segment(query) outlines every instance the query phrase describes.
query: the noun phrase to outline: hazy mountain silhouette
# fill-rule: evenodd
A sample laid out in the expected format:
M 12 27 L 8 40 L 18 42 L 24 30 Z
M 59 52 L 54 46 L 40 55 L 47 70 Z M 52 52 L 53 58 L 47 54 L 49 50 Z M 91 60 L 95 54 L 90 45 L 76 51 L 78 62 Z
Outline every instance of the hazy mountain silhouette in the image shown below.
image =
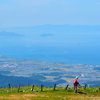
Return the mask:
M 34 84 L 38 86 L 40 86 L 42 84 L 45 86 L 49 86 L 47 87 L 52 86 L 55 84 L 55 82 L 48 82 L 50 81 L 44 82 L 40 80 L 26 77 L 22 77 L 10 76 L 5 76 L 0 74 L 0 86 L 3 87 L 7 87 L 9 83 L 10 84 L 12 85 L 10 86 L 15 86 L 22 85 L 27 86 L 29 84 L 30 85 Z M 57 81 L 56 80 L 56 85 L 57 84 L 65 82 L 67 82 L 61 79 Z
M 9 32 L 4 31 L 0 32 L 0 37 L 6 38 L 9 37 L 24 37 L 24 35 L 18 34 L 13 32 Z

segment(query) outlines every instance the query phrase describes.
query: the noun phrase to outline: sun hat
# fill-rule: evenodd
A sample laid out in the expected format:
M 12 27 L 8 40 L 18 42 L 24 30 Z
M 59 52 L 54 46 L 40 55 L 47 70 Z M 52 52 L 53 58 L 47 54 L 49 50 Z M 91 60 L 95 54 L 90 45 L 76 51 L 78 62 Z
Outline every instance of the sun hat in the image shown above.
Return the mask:
M 77 75 L 75 79 L 78 79 L 78 77 Z

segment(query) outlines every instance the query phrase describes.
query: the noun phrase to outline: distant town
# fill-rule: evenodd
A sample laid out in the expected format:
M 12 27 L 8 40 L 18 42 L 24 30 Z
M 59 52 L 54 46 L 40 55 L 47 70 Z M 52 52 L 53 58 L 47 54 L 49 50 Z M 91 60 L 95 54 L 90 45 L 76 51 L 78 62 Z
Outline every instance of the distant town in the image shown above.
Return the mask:
M 23 83 L 20 84 L 26 84 L 25 82 L 29 82 L 31 84 L 37 84 L 35 85 L 45 84 L 47 86 L 51 86 L 55 83 L 59 86 L 66 86 L 68 83 L 71 87 L 72 86 L 73 80 L 77 75 L 79 78 L 79 80 L 81 85 L 88 84 L 88 86 L 98 86 L 100 82 L 100 75 L 99 70 L 100 72 L 100 66 L 98 65 L 92 65 L 74 64 L 61 63 L 53 62 L 41 61 L 34 59 L 21 59 L 5 57 L 1 55 L 0 56 L 0 86 L 4 85 L 5 87 L 10 81 L 13 86 L 21 82 L 23 78 L 24 79 Z M 31 83 L 29 80 L 27 81 L 27 79 L 34 80 Z M 17 82 L 18 78 L 20 79 L 21 77 L 21 81 Z M 3 78 L 1 77 L 6 77 L 6 78 L 1 79 Z M 2 82 L 3 81 L 7 84 L 5 84 Z M 16 80 L 14 84 L 14 82 L 15 78 Z M 12 77 L 13 80 L 11 80 Z M 25 80 L 26 77 L 26 81 Z M 9 79 L 10 77 L 10 80 Z M 4 80 L 5 79 L 5 82 Z

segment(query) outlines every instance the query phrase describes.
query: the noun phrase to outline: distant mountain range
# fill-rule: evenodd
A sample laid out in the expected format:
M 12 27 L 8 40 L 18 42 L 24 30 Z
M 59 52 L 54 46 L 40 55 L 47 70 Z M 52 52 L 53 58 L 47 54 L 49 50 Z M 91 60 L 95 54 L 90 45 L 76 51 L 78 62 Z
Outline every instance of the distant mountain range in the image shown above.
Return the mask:
M 63 35 L 65 36 L 63 37 L 68 36 L 71 34 L 71 36 L 74 35 L 76 36 L 77 34 L 77 36 L 83 33 L 84 33 L 84 35 L 92 34 L 90 35 L 93 36 L 91 35 L 96 34 L 100 33 L 100 26 L 97 25 L 93 26 L 89 25 L 91 26 L 87 25 L 66 25 L 68 24 L 62 25 L 56 25 L 44 24 L 46 25 L 35 26 L 21 27 L 6 28 L 0 28 L 0 31 L 6 31 L 10 32 L 8 31 L 12 32 L 10 31 L 17 33 L 15 32 L 19 33 L 19 32 L 28 36 L 28 35 L 32 35 L 31 36 L 35 34 L 35 35 L 37 34 L 41 36 L 52 36 L 56 34 L 56 35 L 60 34 L 61 36 Z

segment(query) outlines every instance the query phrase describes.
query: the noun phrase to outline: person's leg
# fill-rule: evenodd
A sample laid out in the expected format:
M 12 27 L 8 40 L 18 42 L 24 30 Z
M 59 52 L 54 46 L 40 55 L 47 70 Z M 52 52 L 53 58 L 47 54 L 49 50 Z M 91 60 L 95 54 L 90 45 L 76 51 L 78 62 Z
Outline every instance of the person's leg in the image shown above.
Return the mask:
M 77 87 L 78 86 L 74 85 L 74 93 L 77 93 Z

